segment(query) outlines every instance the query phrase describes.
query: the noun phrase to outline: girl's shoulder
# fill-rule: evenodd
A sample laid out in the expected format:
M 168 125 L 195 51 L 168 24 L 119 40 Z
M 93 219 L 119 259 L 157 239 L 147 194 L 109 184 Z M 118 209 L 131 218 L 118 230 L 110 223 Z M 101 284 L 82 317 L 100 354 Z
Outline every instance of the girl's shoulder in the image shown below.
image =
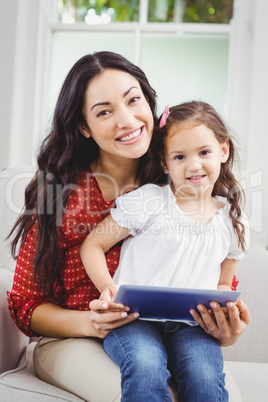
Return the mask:
M 163 205 L 170 195 L 171 190 L 169 185 L 163 185 L 163 186 L 150 183 L 142 186 L 118 198 L 119 199 L 123 201 L 126 200 L 135 200 L 138 202 L 146 203 L 146 205 L 157 204 L 164 206 Z
M 151 183 L 149 183 L 142 186 L 135 190 L 133 191 L 135 191 L 146 198 L 148 196 L 153 196 L 157 197 L 157 196 L 161 197 L 166 195 L 170 187 L 169 185 L 159 185 Z
M 138 214 L 141 213 L 149 216 L 157 212 L 160 212 L 164 207 L 167 196 L 167 186 L 160 186 L 153 184 L 146 184 L 117 198 L 116 203 L 117 208 L 119 208 L 125 211 Z
M 167 185 L 162 186 L 150 183 L 141 186 L 118 197 L 118 199 L 129 199 L 127 198 L 145 199 L 151 198 L 158 199 L 156 198 L 162 199 L 162 197 L 166 195 L 167 191 Z
M 230 205 L 228 202 L 227 198 L 222 196 L 217 196 L 216 194 L 215 198 L 218 202 L 223 204 L 223 207 L 228 206 L 228 204 Z
M 233 227 L 232 219 L 231 219 L 230 215 L 230 211 L 231 205 L 228 201 L 226 197 L 219 196 L 215 196 L 216 199 L 220 202 L 222 206 L 220 208 L 218 212 L 218 215 L 223 217 L 226 222 L 227 222 Z M 241 215 L 240 220 L 243 224 L 244 226 L 248 227 L 248 218 L 246 214 L 242 209 L 241 211 Z
M 224 211 L 229 214 L 229 211 L 231 207 L 231 204 L 226 197 L 220 196 L 215 196 L 215 199 L 221 204 L 219 208 L 219 209 Z M 245 213 L 242 209 L 241 211 L 242 219 L 245 218 L 247 218 Z
M 220 196 L 215 196 L 215 198 L 217 202 L 218 214 L 227 214 L 228 216 L 230 207 L 231 206 L 226 197 Z

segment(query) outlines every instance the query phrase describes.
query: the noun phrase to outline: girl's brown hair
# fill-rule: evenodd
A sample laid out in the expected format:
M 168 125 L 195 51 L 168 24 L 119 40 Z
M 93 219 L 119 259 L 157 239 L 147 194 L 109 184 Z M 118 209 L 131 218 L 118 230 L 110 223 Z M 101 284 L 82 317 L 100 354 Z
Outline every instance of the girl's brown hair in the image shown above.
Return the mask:
M 168 178 L 164 178 L 162 170 L 160 166 L 159 160 L 164 161 L 165 140 L 171 127 L 177 126 L 178 127 L 187 125 L 192 126 L 197 126 L 203 124 L 212 131 L 219 143 L 229 142 L 229 156 L 227 161 L 221 164 L 220 174 L 215 184 L 212 192 L 212 196 L 219 196 L 226 197 L 230 205 L 230 209 L 229 213 L 232 221 L 233 226 L 238 237 L 239 246 L 245 251 L 245 228 L 241 220 L 242 214 L 240 204 L 244 199 L 244 192 L 238 181 L 236 180 L 232 171 L 234 163 L 238 161 L 238 156 L 234 146 L 234 141 L 226 124 L 212 106 L 204 102 L 198 101 L 191 101 L 170 108 L 168 117 L 165 125 L 161 128 L 156 125 L 150 149 L 154 165 L 154 171 L 157 172 L 155 182 L 165 184 Z

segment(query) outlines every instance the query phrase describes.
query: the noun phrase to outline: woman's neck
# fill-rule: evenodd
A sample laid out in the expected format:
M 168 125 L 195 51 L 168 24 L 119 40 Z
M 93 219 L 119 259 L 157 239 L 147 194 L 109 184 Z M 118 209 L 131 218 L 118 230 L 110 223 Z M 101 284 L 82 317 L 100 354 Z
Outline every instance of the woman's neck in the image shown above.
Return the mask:
M 113 160 L 106 158 L 100 158 L 91 164 L 91 168 L 95 176 L 103 195 L 103 198 L 107 201 L 117 198 L 118 196 L 130 191 L 139 186 L 139 181 L 137 178 L 137 174 L 139 159 L 125 159 L 127 160 L 113 158 Z

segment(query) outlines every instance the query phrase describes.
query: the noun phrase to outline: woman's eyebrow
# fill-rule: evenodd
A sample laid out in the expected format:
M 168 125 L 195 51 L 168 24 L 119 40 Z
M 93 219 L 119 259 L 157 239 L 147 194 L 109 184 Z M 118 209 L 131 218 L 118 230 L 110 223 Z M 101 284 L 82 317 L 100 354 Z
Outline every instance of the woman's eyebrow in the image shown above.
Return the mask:
M 107 101 L 108 102 L 101 102 L 97 103 L 92 106 L 91 111 L 97 106 L 110 105 L 111 103 Z M 137 88 L 139 87 L 133 86 L 131 87 L 126 91 L 123 93 L 123 98 L 124 98 L 128 95 L 131 90 L 135 88 L 135 89 L 139 89 Z
M 139 89 L 137 88 L 139 87 L 134 86 L 130 87 L 127 91 L 124 92 L 123 97 L 126 97 L 129 93 L 131 90 L 135 88 L 135 89 Z
M 108 105 L 112 104 L 109 102 L 99 102 L 101 103 L 97 103 L 92 106 L 91 111 L 97 106 Z

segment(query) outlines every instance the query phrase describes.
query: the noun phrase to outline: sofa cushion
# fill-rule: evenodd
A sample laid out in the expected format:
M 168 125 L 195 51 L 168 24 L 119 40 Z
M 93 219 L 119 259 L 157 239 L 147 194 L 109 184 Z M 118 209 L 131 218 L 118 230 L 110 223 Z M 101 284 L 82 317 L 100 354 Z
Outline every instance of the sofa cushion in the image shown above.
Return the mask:
M 13 277 L 13 272 L 7 269 L 0 268 L 0 329 L 1 327 L 0 336 L 0 373 L 9 370 L 16 368 L 19 362 L 24 351 L 29 344 L 29 338 L 24 335 L 16 326 L 10 315 L 8 307 L 7 298 L 7 290 L 11 289 Z
M 35 345 L 33 341 L 28 347 L 25 352 L 18 367 L 18 368 L 6 372 L 0 375 L 0 390 L 1 400 L 7 402 L 12 402 L 18 400 L 21 402 L 51 402 L 64 401 L 77 402 L 83 400 L 78 397 L 51 385 L 44 382 L 38 378 L 35 374 L 33 366 L 33 352 Z
M 29 166 L 15 166 L 13 167 L 9 167 L 0 171 L 0 192 L 1 196 L 0 201 L 0 253 L 1 257 L 0 262 L 0 268 L 4 267 L 14 271 L 15 267 L 15 263 L 11 256 L 9 247 L 7 247 L 8 241 L 5 240 L 8 235 L 24 204 L 24 193 L 26 185 L 28 184 L 33 175 L 33 167 Z
M 240 389 L 242 394 L 243 402 L 251 402 L 255 401 L 260 402 L 264 402 L 268 401 L 268 363 L 250 362 L 246 362 L 228 361 L 224 363 L 227 370 L 231 372 L 237 384 Z
M 35 345 L 33 341 L 25 351 L 18 368 L 9 371 L 0 375 L 0 394 L 5 402 L 14 402 L 18 397 L 18 392 L 20 402 L 45 402 L 68 401 L 72 402 L 83 401 L 80 398 L 58 388 L 48 384 L 36 377 L 33 366 L 33 352 Z M 229 391 L 231 390 L 231 395 L 230 402 L 242 402 L 241 394 L 233 377 L 230 373 L 229 368 L 231 368 L 231 372 L 237 371 L 238 368 L 233 365 L 237 362 L 227 362 L 225 369 L 228 373 L 226 380 Z M 247 363 L 243 362 L 240 367 L 244 367 L 243 372 L 247 373 Z M 243 398 L 244 402 L 250 402 L 255 399 Z M 262 374 L 260 372 L 256 372 L 256 379 L 258 374 Z M 263 376 L 267 375 L 267 370 L 263 375 Z M 252 395 L 254 390 L 250 390 Z

